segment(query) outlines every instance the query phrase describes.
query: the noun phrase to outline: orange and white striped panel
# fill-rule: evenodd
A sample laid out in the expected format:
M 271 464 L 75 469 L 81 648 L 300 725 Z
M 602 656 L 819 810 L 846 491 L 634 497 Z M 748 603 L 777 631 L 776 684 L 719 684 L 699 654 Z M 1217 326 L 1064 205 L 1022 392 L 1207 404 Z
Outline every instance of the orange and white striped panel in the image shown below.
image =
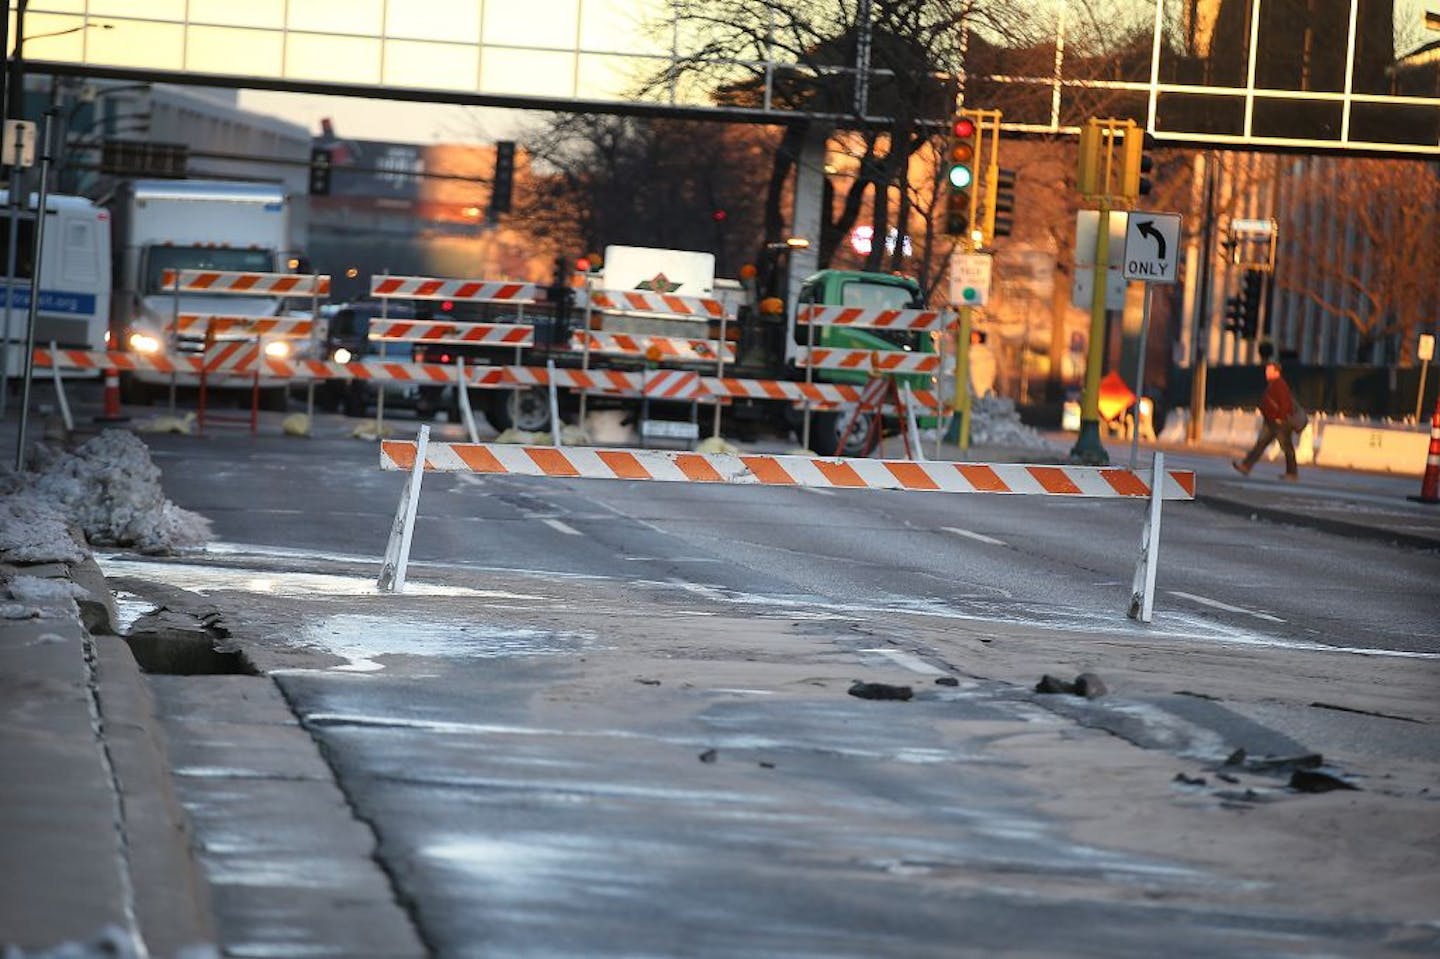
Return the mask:
M 794 403 L 809 402 L 820 405 L 838 405 L 859 403 L 862 396 L 862 388 L 855 385 L 812 382 L 740 379 L 727 377 L 701 377 L 702 388 L 708 396 L 770 400 L 788 400 Z M 935 394 L 928 390 L 913 390 L 917 405 L 927 409 L 937 409 L 938 405 Z
M 109 369 L 124 371 L 146 370 L 167 373 L 199 373 L 204 363 L 198 356 L 188 355 L 176 357 L 117 351 L 52 350 L 37 348 L 33 354 L 35 366 L 44 368 L 57 367 L 63 369 L 90 370 L 103 371 Z
M 301 338 L 310 336 L 314 329 L 314 323 L 309 319 L 263 316 L 181 313 L 173 325 L 174 332 L 189 335 L 204 335 L 208 329 L 212 329 L 218 334 L 239 334 L 292 337 Z
M 161 289 L 166 292 L 175 291 L 193 293 L 234 294 L 254 296 L 329 296 L 331 278 L 327 275 L 308 275 L 281 273 L 214 271 L 185 269 L 178 271 L 169 268 L 162 273 Z
M 555 368 L 553 377 L 556 387 L 625 396 L 645 396 L 655 399 L 698 399 L 703 393 L 700 375 L 687 371 L 657 370 L 643 373 L 611 370 L 583 370 L 567 368 Z M 502 370 L 510 385 L 519 387 L 534 386 L 548 386 L 551 381 L 551 371 L 542 367 L 523 367 L 512 366 L 492 368 Z
M 797 352 L 796 365 L 800 367 L 811 366 L 817 369 L 836 369 L 878 373 L 932 374 L 938 371 L 940 366 L 940 356 L 934 353 L 922 353 L 899 350 L 870 350 L 827 348 L 818 347 L 812 350 L 802 347 Z
M 371 295 L 377 297 L 431 300 L 452 300 L 464 302 L 480 302 L 526 304 L 534 303 L 539 295 L 539 287 L 534 283 L 507 281 L 432 278 L 409 276 L 371 276 Z
M 948 311 L 938 310 L 891 309 L 868 309 L 852 307 L 813 305 L 800 306 L 796 315 L 796 323 L 804 324 L 916 331 L 941 330 L 948 327 L 952 319 Z
M 256 342 L 247 339 L 221 342 L 213 344 L 204 354 L 204 368 L 207 373 L 251 373 L 262 354 Z
M 532 347 L 534 327 L 527 324 L 460 323 L 449 322 L 377 319 L 370 321 L 369 338 L 373 340 L 394 341 L 411 341 L 525 347 Z
M 584 479 L 616 479 L 670 482 L 929 492 L 1059 496 L 1095 498 L 1149 498 L 1149 476 L 1121 468 L 837 458 L 750 454 L 704 454 L 676 451 L 538 447 L 486 444 L 428 443 L 425 471 Z M 415 441 L 386 441 L 381 444 L 381 469 L 410 470 L 416 461 Z M 1163 500 L 1193 500 L 1196 487 L 1193 471 L 1167 470 L 1160 493 Z
M 601 290 L 578 294 L 577 303 L 583 308 L 587 295 L 590 308 L 603 312 L 656 314 L 700 321 L 719 319 L 726 315 L 723 304 L 711 298 L 683 296 L 636 290 L 627 291 L 613 290 Z
M 350 379 L 380 382 L 399 382 L 431 385 L 455 383 L 457 369 L 449 364 L 362 362 L 341 363 L 313 360 L 286 360 L 266 356 L 261 362 L 262 372 L 268 376 L 293 379 Z M 465 369 L 467 386 L 475 388 L 499 388 L 506 385 L 501 367 L 476 367 Z
M 649 356 L 653 351 L 659 361 L 688 362 L 715 362 L 722 351 L 727 363 L 735 362 L 735 345 L 714 340 L 631 334 L 576 331 L 572 336 L 571 350 L 584 351 L 588 342 L 590 352 L 608 355 L 631 356 Z

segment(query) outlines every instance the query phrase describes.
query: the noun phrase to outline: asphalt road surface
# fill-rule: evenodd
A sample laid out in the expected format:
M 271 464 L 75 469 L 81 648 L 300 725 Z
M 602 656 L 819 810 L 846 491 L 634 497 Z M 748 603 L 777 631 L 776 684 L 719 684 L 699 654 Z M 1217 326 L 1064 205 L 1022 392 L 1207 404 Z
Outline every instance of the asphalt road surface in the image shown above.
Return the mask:
M 372 586 L 404 477 L 379 471 L 373 443 L 226 435 L 147 438 L 172 500 L 211 519 L 217 540 L 204 554 L 173 558 L 101 557 L 130 617 L 160 601 L 219 608 L 228 642 L 268 677 L 156 677 L 175 747 L 182 798 L 194 819 L 230 954 L 530 956 L 1399 955 L 1438 949 L 1435 776 L 1440 764 L 1435 554 L 1365 543 L 1172 503 L 1165 508 L 1155 622 L 1145 627 L 1124 617 L 1143 518 L 1140 503 L 439 476 L 425 477 L 405 596 L 376 595 Z M 1287 788 L 1293 765 L 1266 768 L 1255 759 L 1319 752 L 1332 779 L 1362 788 L 1314 795 Z M 1043 671 L 1068 679 L 1090 668 L 1112 688 L 1102 699 L 1038 695 L 1030 689 Z M 908 702 L 849 696 L 854 680 L 909 686 Z

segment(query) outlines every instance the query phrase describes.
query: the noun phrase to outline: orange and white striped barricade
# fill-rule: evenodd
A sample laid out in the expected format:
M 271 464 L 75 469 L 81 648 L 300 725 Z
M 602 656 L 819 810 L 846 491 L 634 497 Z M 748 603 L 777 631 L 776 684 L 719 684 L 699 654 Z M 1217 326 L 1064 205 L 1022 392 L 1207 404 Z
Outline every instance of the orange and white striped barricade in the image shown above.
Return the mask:
M 1187 470 L 1167 470 L 1162 453 L 1157 453 L 1150 473 L 1114 467 L 1104 467 L 811 457 L 791 455 L 702 453 L 652 450 L 534 447 L 487 444 L 428 443 L 428 429 L 423 427 L 416 441 L 381 441 L 380 469 L 410 471 L 413 479 L 401 504 L 413 514 L 423 471 L 569 479 L 599 479 L 754 486 L 804 487 L 831 490 L 878 490 L 962 494 L 1035 495 L 1066 498 L 1147 499 L 1150 505 L 1131 600 L 1130 617 L 1150 622 L 1159 542 L 1161 502 L 1194 500 L 1196 474 Z M 409 531 L 393 530 L 386 561 L 395 552 L 400 563 L 408 551 Z M 403 532 L 404 548 L 395 537 Z
M 127 372 L 139 370 L 146 370 L 163 373 L 177 372 L 198 375 L 203 365 L 202 358 L 195 356 L 171 356 L 115 351 L 95 351 L 36 348 L 32 356 L 35 366 L 88 371 L 103 371 L 110 368 Z
M 316 330 L 313 319 L 303 318 L 230 314 L 190 313 L 180 313 L 167 332 L 203 336 L 207 328 L 213 328 L 218 338 L 225 335 L 270 336 L 289 338 L 310 338 Z
M 284 317 L 251 317 L 242 328 L 244 335 L 255 336 L 261 349 L 266 334 L 289 338 L 309 337 L 313 349 L 318 347 L 319 302 L 330 294 L 331 279 L 329 275 L 189 269 L 167 269 L 162 272 L 161 287 L 172 292 L 174 307 L 171 320 L 172 344 L 183 326 L 178 297 L 183 293 L 273 298 L 278 302 L 290 298 L 308 298 L 310 302 L 310 325 L 301 333 L 297 324 Z M 221 314 L 187 315 L 187 322 L 205 330 L 207 351 L 214 341 L 236 327 L 235 317 Z M 257 372 L 252 388 L 251 424 L 258 422 L 259 381 Z M 312 381 L 307 392 L 307 416 L 313 417 L 314 393 Z M 204 413 L 197 416 L 203 433 Z M 202 378 L 201 391 L 203 397 L 207 385 Z M 172 402 L 174 382 L 172 378 Z
M 736 353 L 733 344 L 703 339 L 637 334 L 597 332 L 586 330 L 572 333 L 572 350 L 582 352 L 588 349 L 593 354 L 654 358 L 659 361 L 702 363 L 734 362 Z
M 884 309 L 808 304 L 802 304 L 797 308 L 796 323 L 817 326 L 837 326 L 918 332 L 927 331 L 943 331 L 954 320 L 949 310 L 895 309 Z
M 252 435 L 258 430 L 259 387 L 260 375 L 258 360 L 262 356 L 259 336 L 253 339 L 217 341 L 215 324 L 206 327 L 199 383 L 197 410 L 197 435 L 204 435 L 207 421 L 220 425 L 248 426 Z M 250 415 L 244 418 L 208 416 L 208 391 L 211 378 L 227 378 L 248 376 L 251 381 L 252 398 Z
M 865 308 L 801 303 L 796 309 L 796 323 L 807 326 L 807 344 L 796 363 L 806 369 L 806 383 L 814 381 L 813 371 L 818 368 L 847 369 L 865 369 L 869 372 L 928 374 L 938 378 L 941 366 L 939 355 L 904 351 L 867 351 L 847 351 L 815 346 L 816 327 L 829 326 L 925 333 L 943 333 L 953 321 L 953 313 L 947 310 Z M 807 404 L 805 411 L 804 434 L 809 434 L 810 408 Z M 868 365 L 862 355 L 871 352 Z
M 474 279 L 452 279 L 410 276 L 385 275 L 371 277 L 371 297 L 386 299 L 448 300 L 464 302 L 507 303 L 518 305 L 532 305 L 539 299 L 540 286 L 526 282 Z
M 532 324 L 463 324 L 447 321 L 412 321 L 415 325 L 401 333 L 401 326 L 388 326 L 393 322 L 388 314 L 389 301 L 397 299 L 514 305 L 518 318 L 523 321 L 526 307 L 540 302 L 542 289 L 538 284 L 521 281 L 478 279 L 454 279 L 383 274 L 371 278 L 370 291 L 372 296 L 381 300 L 382 311 L 380 319 L 371 323 L 371 338 L 382 340 L 414 339 L 423 341 L 464 343 L 479 345 L 514 346 L 516 366 L 520 364 L 523 348 L 534 346 L 534 329 Z M 377 433 L 381 431 L 383 416 L 383 391 L 377 409 Z M 468 403 L 468 395 L 462 404 L 462 413 Z M 376 335 L 377 330 L 387 331 L 385 336 Z
M 388 382 L 437 385 L 457 383 L 457 368 L 442 364 L 414 363 L 397 363 L 378 361 L 355 361 L 347 363 L 306 359 L 294 360 L 263 356 L 259 362 L 262 369 L 275 376 L 296 379 L 353 379 L 381 383 Z M 504 376 L 505 367 L 468 367 L 463 370 L 464 383 L 471 388 L 505 388 L 509 385 Z
M 486 323 L 463 323 L 444 321 L 379 319 L 370 321 L 369 338 L 378 341 L 424 342 L 523 347 L 534 346 L 534 331 L 531 325 Z
M 860 402 L 863 388 L 848 384 L 779 380 L 761 380 L 721 377 L 702 377 L 701 385 L 706 394 L 715 398 L 786 400 L 798 407 L 808 403 L 812 408 L 829 409 Z M 939 404 L 934 391 L 916 390 L 914 394 L 917 405 L 928 410 L 938 410 Z M 881 408 L 886 412 L 903 412 L 893 405 L 886 405 Z
M 623 339 L 605 339 L 605 334 L 595 335 L 590 332 L 590 314 L 594 313 L 704 322 L 707 329 L 712 321 L 718 322 L 719 340 L 650 336 L 645 338 L 637 352 L 653 363 L 687 361 L 686 354 L 709 353 L 708 357 L 698 357 L 716 364 L 716 374 L 723 377 L 726 363 L 734 361 L 735 353 L 728 340 L 728 325 L 731 319 L 723 303 L 712 297 L 690 296 L 642 290 L 579 290 L 576 301 L 586 309 L 585 334 L 582 340 L 582 368 L 589 369 L 591 353 L 598 347 L 602 350 L 625 346 Z M 718 438 L 721 424 L 721 405 L 717 403 L 714 411 L 713 432 Z M 643 407 L 640 428 L 643 436 L 649 407 Z M 697 394 L 692 400 L 692 423 L 696 418 L 695 405 L 701 397 Z M 585 409 L 582 395 L 581 414 L 583 418 Z
M 941 363 L 940 354 L 915 352 L 899 350 L 873 350 L 818 347 L 813 348 L 803 347 L 796 352 L 796 367 L 811 367 L 818 369 L 844 370 L 871 373 L 900 374 L 924 374 L 933 375 L 939 371 Z

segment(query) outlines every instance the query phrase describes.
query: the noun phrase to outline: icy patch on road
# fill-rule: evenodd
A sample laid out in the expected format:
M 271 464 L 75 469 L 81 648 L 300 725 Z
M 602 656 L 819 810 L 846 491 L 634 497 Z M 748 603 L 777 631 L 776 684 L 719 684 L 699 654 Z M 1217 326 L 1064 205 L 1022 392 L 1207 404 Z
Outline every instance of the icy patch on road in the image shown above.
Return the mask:
M 392 596 L 379 590 L 375 578 L 330 574 L 299 573 L 190 563 L 158 562 L 135 558 L 125 554 L 101 553 L 96 558 L 106 576 L 132 576 L 159 582 L 204 594 L 224 590 L 290 597 L 343 596 Z M 407 580 L 404 596 L 445 596 L 539 602 L 543 597 L 497 590 L 485 590 Z
M 384 668 L 376 657 L 395 655 L 473 659 L 549 655 L 574 652 L 584 648 L 594 639 L 590 635 L 530 628 L 496 627 L 473 623 L 462 624 L 398 620 L 393 617 L 346 613 L 334 615 L 303 627 L 299 638 L 302 643 L 348 660 L 347 665 L 336 669 L 354 672 L 373 672 Z

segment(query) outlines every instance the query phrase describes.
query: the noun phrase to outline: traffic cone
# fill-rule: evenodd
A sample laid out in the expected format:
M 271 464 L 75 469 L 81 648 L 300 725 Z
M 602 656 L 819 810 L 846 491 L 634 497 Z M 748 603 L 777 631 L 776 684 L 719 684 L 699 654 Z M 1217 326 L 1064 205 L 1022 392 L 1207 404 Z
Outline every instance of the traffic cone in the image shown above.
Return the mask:
M 119 379 L 118 370 L 112 367 L 106 369 L 105 376 L 103 398 L 103 414 L 94 418 L 96 422 L 105 423 L 115 423 L 128 421 L 128 417 L 124 416 L 121 409 Z
M 1440 397 L 1438 397 L 1432 420 L 1426 467 L 1423 476 L 1421 494 L 1417 497 L 1408 498 L 1421 503 L 1434 504 L 1440 503 Z

